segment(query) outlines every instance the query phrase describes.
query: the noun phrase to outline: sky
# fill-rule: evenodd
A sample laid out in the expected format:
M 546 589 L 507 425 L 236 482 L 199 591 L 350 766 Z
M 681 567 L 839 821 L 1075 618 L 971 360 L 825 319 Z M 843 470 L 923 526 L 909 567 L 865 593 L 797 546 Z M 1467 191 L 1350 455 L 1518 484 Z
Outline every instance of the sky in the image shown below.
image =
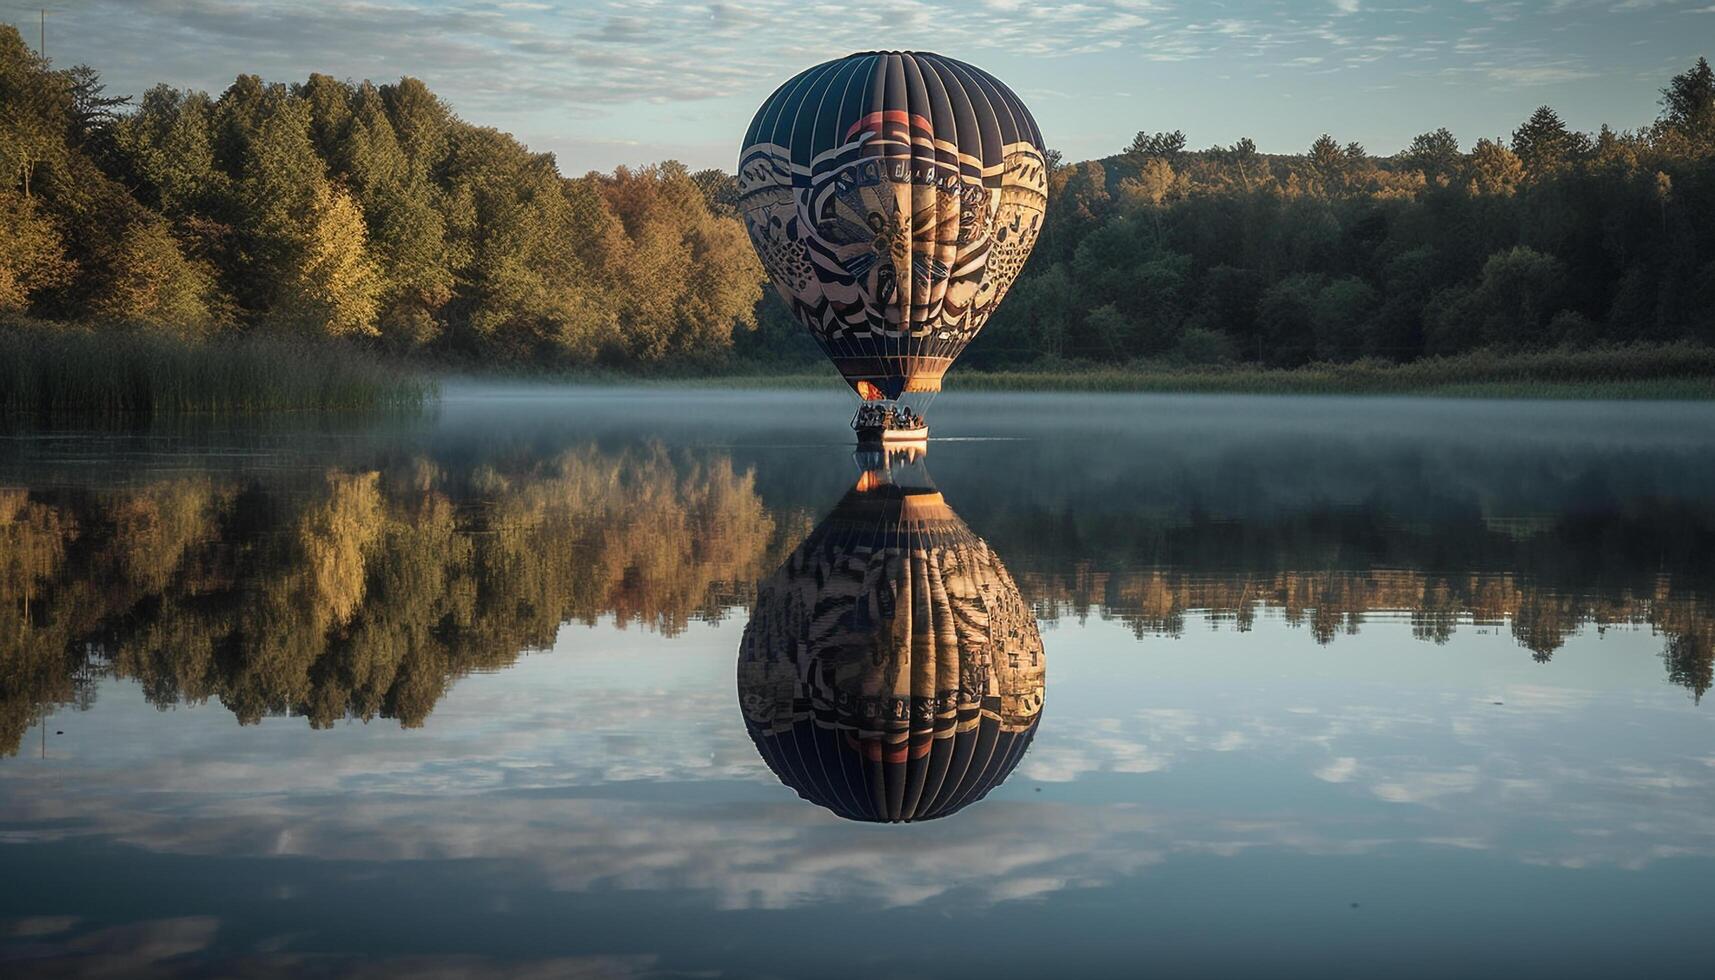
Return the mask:
M 1183 130 L 1194 148 L 1252 137 L 1265 152 L 1299 152 L 1323 132 L 1388 155 L 1419 133 L 1446 125 L 1468 146 L 1478 138 L 1506 135 L 1538 105 L 1551 104 L 1574 126 L 1634 128 L 1654 119 L 1661 85 L 1701 55 L 1715 56 L 1715 0 L 1279 0 L 1253 3 L 1110 0 L 1058 3 L 1041 0 L 722 0 L 704 3 L 609 0 L 41 0 L 48 6 L 47 53 L 61 66 L 87 62 L 102 71 L 113 91 L 135 94 L 158 82 L 219 92 L 240 72 L 294 82 L 313 72 L 384 82 L 406 74 L 421 78 L 469 121 L 510 131 L 537 150 L 553 151 L 567 174 L 675 158 L 694 166 L 732 168 L 738 141 L 757 106 L 786 78 L 812 64 L 868 48 L 930 50 L 979 65 L 1009 83 L 1031 107 L 1049 143 L 1074 160 L 1114 153 L 1138 130 Z M 0 0 L 0 17 L 36 43 L 40 3 Z

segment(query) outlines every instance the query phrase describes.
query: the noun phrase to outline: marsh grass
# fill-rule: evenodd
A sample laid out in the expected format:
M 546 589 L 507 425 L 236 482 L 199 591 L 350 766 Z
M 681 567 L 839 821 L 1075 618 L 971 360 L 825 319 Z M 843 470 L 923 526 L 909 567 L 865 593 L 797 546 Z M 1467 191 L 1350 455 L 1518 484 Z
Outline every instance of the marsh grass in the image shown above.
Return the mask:
M 1249 365 L 1189 366 L 1143 362 L 1119 366 L 1062 365 L 1006 371 L 952 370 L 945 381 L 948 390 L 1297 394 L 1387 394 L 1474 397 L 1638 399 L 1715 399 L 1715 347 L 1680 343 L 1591 349 L 1509 353 L 1479 351 L 1457 356 L 1423 359 L 1402 365 L 1374 360 L 1343 364 L 1313 364 L 1287 370 Z M 728 376 L 687 379 L 705 385 L 787 388 L 820 387 L 838 379 L 832 370 L 798 369 L 777 373 L 739 371 Z
M 347 412 L 418 409 L 435 396 L 435 384 L 423 375 L 348 345 L 273 337 L 253 337 L 197 343 L 149 332 L 23 324 L 0 325 L 0 415 L 39 420 L 78 419 L 141 419 L 196 415 L 241 415 L 288 412 Z

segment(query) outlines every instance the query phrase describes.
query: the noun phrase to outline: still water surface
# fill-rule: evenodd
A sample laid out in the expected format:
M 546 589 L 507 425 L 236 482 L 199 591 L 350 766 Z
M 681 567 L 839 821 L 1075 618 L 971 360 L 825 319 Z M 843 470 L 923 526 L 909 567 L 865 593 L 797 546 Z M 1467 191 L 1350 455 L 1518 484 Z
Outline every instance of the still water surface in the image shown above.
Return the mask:
M 0 974 L 42 974 L 771 976 L 1706 975 L 1715 947 L 1715 705 L 1703 705 L 1715 658 L 1715 406 L 1342 399 L 946 396 L 927 459 L 864 476 L 834 395 L 453 387 L 432 418 L 364 424 L 217 426 L 131 435 L 7 434 L 0 448 Z M 930 669 L 932 699 L 900 698 Z

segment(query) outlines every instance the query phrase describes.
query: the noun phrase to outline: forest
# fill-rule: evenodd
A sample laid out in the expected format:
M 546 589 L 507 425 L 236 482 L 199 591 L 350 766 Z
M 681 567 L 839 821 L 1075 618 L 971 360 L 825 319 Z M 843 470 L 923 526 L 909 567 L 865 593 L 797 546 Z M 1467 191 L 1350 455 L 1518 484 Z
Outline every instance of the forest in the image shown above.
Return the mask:
M 571 177 L 506 133 L 465 121 L 416 78 L 377 86 L 316 75 L 289 85 L 244 74 L 217 96 L 160 85 L 138 95 L 110 93 L 92 67 L 55 68 L 32 52 L 14 28 L 0 26 L 0 318 L 16 330 L 157 336 L 182 345 L 260 336 L 361 346 L 376 353 L 467 365 L 699 372 L 817 365 L 816 349 L 768 288 L 736 209 L 733 176 L 674 163 Z M 1143 132 L 1109 158 L 1072 163 L 1053 157 L 1048 224 L 1023 275 L 964 363 L 988 370 L 1145 364 L 1290 367 L 1651 345 L 1685 349 L 1715 342 L 1715 70 L 1702 58 L 1665 82 L 1656 117 L 1632 129 L 1577 133 L 1544 105 L 1507 136 L 1464 142 L 1445 128 L 1427 132 L 1390 157 L 1325 134 L 1300 154 L 1261 153 L 1251 140 L 1191 151 L 1182 132 Z
M 0 26 L 0 315 L 164 332 L 189 340 L 256 332 L 357 340 L 390 351 L 429 350 L 506 363 L 544 357 L 572 362 L 651 363 L 729 349 L 733 330 L 750 328 L 763 283 L 742 224 L 709 208 L 695 176 L 676 163 L 565 179 L 550 155 L 532 153 L 509 135 L 465 122 L 415 78 L 380 86 L 344 82 L 320 75 L 290 86 L 243 75 L 216 98 L 159 85 L 135 99 L 109 94 L 93 69 L 53 70 L 29 51 L 14 28 Z

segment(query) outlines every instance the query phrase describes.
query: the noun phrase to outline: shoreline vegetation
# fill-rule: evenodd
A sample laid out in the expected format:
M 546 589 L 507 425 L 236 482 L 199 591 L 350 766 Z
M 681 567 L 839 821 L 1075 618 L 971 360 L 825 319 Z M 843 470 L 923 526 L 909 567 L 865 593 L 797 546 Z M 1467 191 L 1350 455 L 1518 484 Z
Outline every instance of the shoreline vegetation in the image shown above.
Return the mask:
M 1271 368 L 1245 364 L 1208 366 L 1142 362 L 1121 366 L 1040 365 L 1011 371 L 953 369 L 944 380 L 947 391 L 1200 394 L 1409 395 L 1448 397 L 1473 397 L 1701 400 L 1715 399 L 1715 348 L 1687 345 L 1639 346 L 1624 348 L 1500 355 L 1484 352 L 1398 364 L 1374 360 L 1343 364 L 1315 363 L 1293 368 Z M 764 388 L 822 387 L 839 378 L 831 371 L 773 375 L 740 371 L 726 377 L 684 378 L 665 383 L 754 386 Z
M 414 77 L 380 85 L 319 75 L 288 84 L 242 74 L 218 95 L 160 85 L 139 94 L 110 94 L 94 67 L 56 68 L 0 23 L 0 384 L 0 413 L 53 417 L 390 409 L 432 400 L 435 377 L 460 373 L 541 378 L 783 386 L 831 380 L 819 350 L 777 297 L 752 249 L 733 173 L 673 162 L 572 176 L 507 133 L 467 121 Z M 1576 132 L 1544 105 L 1510 134 L 1466 145 L 1442 127 L 1385 156 L 1325 133 L 1300 153 L 1262 153 L 1250 139 L 1193 150 L 1182 132 L 1141 132 L 1104 158 L 1074 162 L 1049 149 L 1049 209 L 1031 260 L 948 380 L 951 389 L 1443 394 L 1542 397 L 1715 398 L 1715 70 L 1702 58 L 1667 81 L 1654 119 L 1635 129 Z
M 1047 364 L 1002 371 L 956 367 L 944 378 L 946 391 L 1088 393 L 1386 395 L 1489 398 L 1715 400 L 1715 347 L 1681 343 L 1504 354 L 1484 351 L 1399 364 L 1378 360 L 1343 363 L 1315 363 L 1292 368 L 1272 368 L 1250 364 L 1205 365 L 1142 361 L 1125 365 Z M 445 376 L 588 385 L 749 388 L 766 390 L 837 389 L 842 383 L 833 368 L 789 367 L 775 369 L 743 363 L 729 363 L 692 372 L 540 371 L 519 370 L 501 373 L 447 371 Z
M 198 415 L 254 415 L 263 413 L 414 411 L 433 400 L 437 386 L 430 375 L 349 345 L 270 336 L 244 336 L 196 342 L 141 330 L 128 332 L 58 325 L 0 325 L 0 416 L 45 422 L 137 419 Z
M 436 402 L 443 379 L 576 385 L 836 391 L 844 384 L 830 366 L 813 364 L 772 365 L 731 360 L 639 370 L 480 365 L 469 361 L 400 357 L 349 344 L 273 335 L 247 335 L 196 342 L 144 330 L 120 332 L 86 326 L 0 322 L 0 416 L 36 422 L 144 421 L 175 416 L 238 416 L 301 412 L 418 412 Z M 1210 365 L 1147 359 L 1120 365 L 1042 362 L 1011 370 L 957 367 L 944 379 L 947 391 L 1008 392 L 1414 396 L 1488 398 L 1624 400 L 1715 400 L 1715 347 L 1684 342 L 1528 352 L 1483 351 L 1397 363 L 1376 359 L 1281 368 L 1248 363 Z

